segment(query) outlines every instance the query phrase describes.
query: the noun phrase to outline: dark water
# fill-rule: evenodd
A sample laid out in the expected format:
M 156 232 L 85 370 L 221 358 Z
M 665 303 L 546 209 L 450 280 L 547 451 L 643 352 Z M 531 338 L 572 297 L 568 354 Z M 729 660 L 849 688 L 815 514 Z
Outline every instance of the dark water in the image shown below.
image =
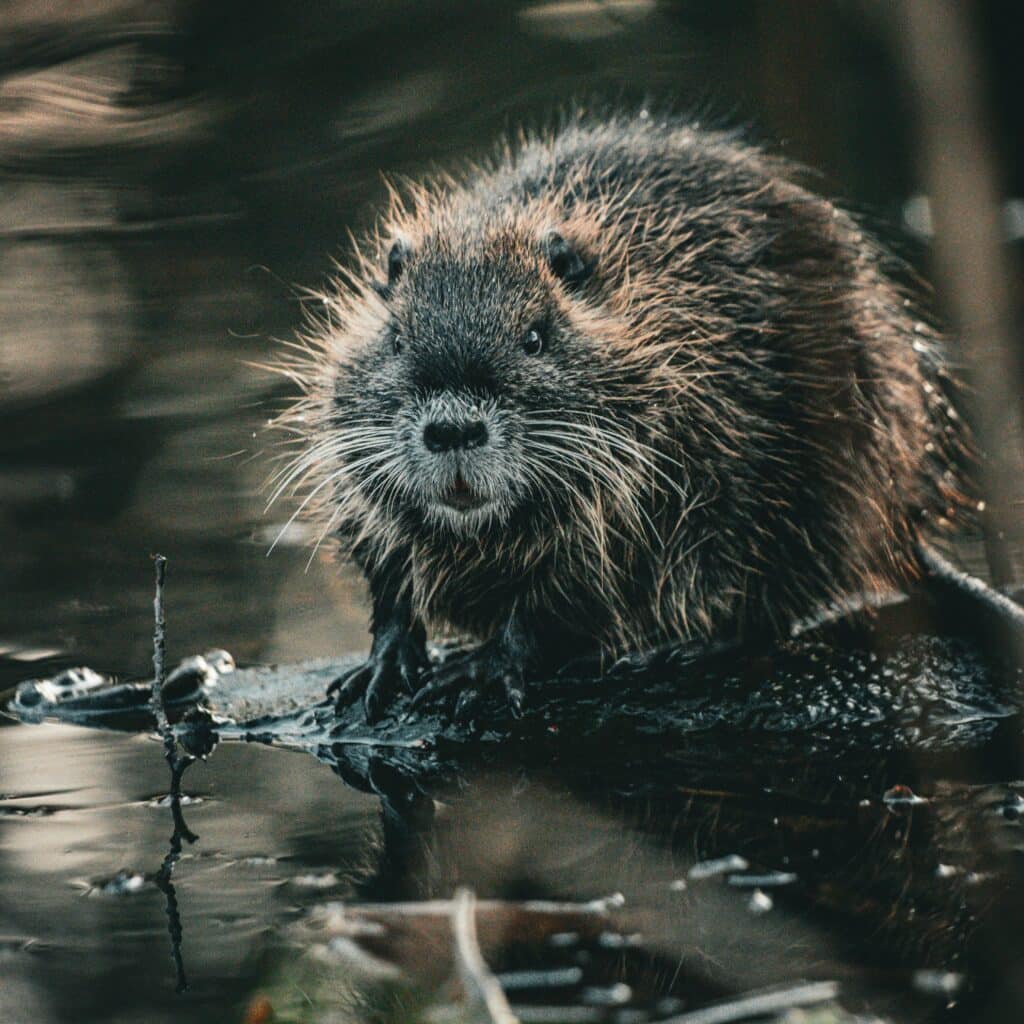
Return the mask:
M 255 367 L 298 324 L 300 300 L 291 283 L 314 284 L 384 192 L 379 172 L 410 173 L 486 151 L 496 133 L 580 96 L 636 102 L 661 96 L 782 141 L 787 151 L 826 171 L 825 186 L 895 226 L 915 186 L 905 95 L 884 22 L 849 5 L 570 3 L 255 5 L 178 3 L 156 19 L 130 5 L 97 5 L 95 24 L 49 22 L 29 2 L 1 18 L 0 103 L 0 691 L 69 663 L 143 676 L 151 654 L 151 553 L 170 557 L 167 603 L 171 657 L 224 646 L 241 662 L 283 662 L 348 652 L 367 645 L 365 602 L 359 579 L 291 538 L 267 551 L 292 508 L 265 509 L 272 440 L 262 429 L 284 394 L 278 381 Z M 0 727 L 0 1021 L 239 1021 L 255 993 L 270 990 L 295 1020 L 320 1020 L 304 1001 L 286 926 L 324 897 L 350 898 L 380 872 L 378 800 L 348 787 L 310 756 L 228 745 L 186 776 L 188 824 L 200 835 L 175 870 L 189 989 L 176 995 L 163 895 L 150 880 L 167 852 L 170 812 L 152 801 L 166 791 L 167 771 L 151 741 L 60 727 Z M 565 822 L 530 834 L 523 804 L 495 813 L 515 787 L 496 783 L 500 796 L 460 834 L 492 837 L 479 848 L 463 838 L 482 890 L 522 896 L 542 891 L 585 898 L 608 895 L 637 851 L 612 826 L 584 811 L 564 863 L 535 873 L 537 849 L 557 847 Z M 137 129 L 104 122 L 32 91 L 54 72 L 105 103 L 131 110 Z M 901 956 L 893 985 L 898 1009 L 913 965 L 948 965 L 950 943 Z M 865 961 L 865 947 L 816 920 L 813 935 L 829 934 L 828 965 Z M 1003 34 L 995 29 L 991 54 L 996 100 L 1009 95 L 1019 64 L 1000 58 Z M 736 988 L 735 978 L 761 957 L 757 944 L 732 954 L 730 979 L 692 990 L 707 998 Z M 647 1007 L 678 984 L 664 961 L 650 967 Z M 338 1020 L 405 1019 L 399 1009 L 338 1010 Z M 120 870 L 142 876 L 120 895 L 103 891 Z M 686 841 L 689 861 L 714 849 L 699 830 Z M 657 859 L 657 885 L 668 884 L 671 868 Z M 735 922 L 752 920 L 746 894 Z M 847 794 L 842 813 L 856 816 L 857 800 Z M 838 847 L 853 833 L 833 831 Z

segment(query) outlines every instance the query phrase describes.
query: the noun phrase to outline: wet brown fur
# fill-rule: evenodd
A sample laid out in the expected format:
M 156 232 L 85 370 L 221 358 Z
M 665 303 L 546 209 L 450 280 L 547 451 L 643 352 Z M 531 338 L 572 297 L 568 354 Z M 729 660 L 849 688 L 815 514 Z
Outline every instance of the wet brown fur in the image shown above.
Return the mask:
M 387 212 L 338 281 L 286 367 L 303 394 L 282 421 L 296 436 L 297 452 L 281 472 L 280 489 L 298 487 L 321 534 L 336 537 L 369 575 L 389 573 L 427 628 L 467 631 L 485 639 L 499 631 L 510 610 L 610 652 L 657 640 L 787 628 L 796 620 L 851 596 L 899 589 L 918 573 L 915 544 L 964 503 L 953 463 L 960 425 L 946 395 L 936 332 L 924 325 L 888 271 L 889 257 L 846 211 L 804 188 L 792 166 L 728 135 L 650 117 L 617 116 L 596 121 L 573 119 L 554 134 L 521 138 L 488 164 L 393 191 Z M 388 248 L 397 236 L 408 240 L 412 252 L 510 267 L 509 274 L 533 275 L 581 347 L 594 408 L 574 408 L 565 420 L 592 466 L 572 465 L 577 494 L 561 488 L 544 511 L 544 488 L 530 498 L 535 507 L 475 536 L 457 537 L 406 512 L 397 465 L 382 473 L 391 490 L 369 492 L 345 466 L 337 438 L 346 428 L 343 395 L 360 386 L 361 353 L 380 345 L 399 297 L 376 294 Z M 536 240 L 552 228 L 567 238 L 594 272 L 578 290 L 566 289 L 544 262 Z M 486 312 L 487 289 L 446 300 Z M 387 418 L 365 413 L 366 431 L 387 431 Z

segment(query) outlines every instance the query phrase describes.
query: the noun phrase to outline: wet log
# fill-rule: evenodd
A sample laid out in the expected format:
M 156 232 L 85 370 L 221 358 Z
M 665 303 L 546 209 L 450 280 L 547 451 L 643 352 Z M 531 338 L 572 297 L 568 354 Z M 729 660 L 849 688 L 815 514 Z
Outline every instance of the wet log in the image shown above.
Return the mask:
M 826 753 L 877 758 L 887 755 L 960 753 L 1019 736 L 1021 668 L 1007 655 L 987 648 L 976 636 L 936 630 L 933 608 L 903 597 L 865 614 L 812 625 L 787 642 L 772 648 L 714 647 L 680 644 L 628 658 L 601 671 L 598 663 L 577 662 L 553 677 L 528 683 L 525 706 L 517 718 L 497 695 L 482 701 L 473 722 L 455 722 L 450 702 L 440 702 L 410 711 L 403 697 L 383 721 L 369 726 L 359 704 L 337 710 L 324 696 L 330 682 L 354 662 L 346 659 L 236 669 L 230 655 L 220 650 L 186 659 L 166 678 L 164 701 L 182 742 L 197 749 L 220 740 L 258 741 L 309 751 L 326 760 L 344 760 L 356 774 L 367 776 L 369 760 L 384 756 L 405 771 L 427 775 L 471 763 L 547 764 L 555 753 L 614 753 L 625 761 L 640 756 L 652 763 L 684 741 L 690 758 L 716 759 L 723 750 L 747 749 L 776 762 Z M 149 704 L 151 681 L 118 684 L 88 668 L 71 668 L 52 678 L 22 683 L 8 707 L 21 721 L 56 721 L 114 729 L 151 730 L 155 724 Z M 458 648 L 441 645 L 431 649 L 434 662 L 441 665 Z

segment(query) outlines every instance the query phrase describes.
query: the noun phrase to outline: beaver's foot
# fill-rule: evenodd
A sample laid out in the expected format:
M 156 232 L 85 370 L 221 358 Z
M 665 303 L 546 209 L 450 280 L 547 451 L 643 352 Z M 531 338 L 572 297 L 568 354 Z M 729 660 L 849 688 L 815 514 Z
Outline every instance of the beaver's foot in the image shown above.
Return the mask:
M 503 640 L 493 640 L 471 651 L 453 656 L 434 668 L 431 678 L 413 698 L 409 706 L 409 715 L 432 703 L 454 699 L 453 719 L 460 724 L 466 724 L 475 718 L 485 698 L 495 692 L 505 700 L 513 717 L 521 717 L 525 701 L 525 665 L 522 657 Z
M 385 715 L 398 695 L 415 693 L 428 666 L 428 661 L 422 629 L 410 628 L 403 623 L 395 622 L 382 626 L 376 633 L 370 655 L 365 662 L 344 673 L 332 682 L 327 690 L 328 696 L 335 694 L 335 708 L 344 708 L 362 697 L 367 721 L 371 723 L 378 721 Z

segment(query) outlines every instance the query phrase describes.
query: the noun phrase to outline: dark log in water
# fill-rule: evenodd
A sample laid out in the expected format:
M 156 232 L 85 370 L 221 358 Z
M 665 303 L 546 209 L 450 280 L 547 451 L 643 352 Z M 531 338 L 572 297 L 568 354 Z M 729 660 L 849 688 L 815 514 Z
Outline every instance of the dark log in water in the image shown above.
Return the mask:
M 484 698 L 473 722 L 456 723 L 449 700 L 410 710 L 403 700 L 383 722 L 369 726 L 359 704 L 337 710 L 323 697 L 330 682 L 354 662 L 350 659 L 236 669 L 224 650 L 184 659 L 167 677 L 163 699 L 183 741 L 202 744 L 201 737 L 269 742 L 316 752 L 320 747 L 351 748 L 352 759 L 391 751 L 393 759 L 434 765 L 495 758 L 524 766 L 547 763 L 555 750 L 604 752 L 635 747 L 653 757 L 683 742 L 692 756 L 737 747 L 775 759 L 828 753 L 838 755 L 942 754 L 976 750 L 1018 731 L 1021 669 L 974 634 L 934 626 L 933 608 L 921 600 L 898 599 L 870 612 L 811 626 L 776 648 L 708 647 L 680 644 L 622 660 L 602 671 L 597 663 L 576 662 L 554 677 L 529 684 L 522 716 L 514 717 L 500 697 Z M 8 709 L 25 722 L 48 720 L 116 729 L 147 730 L 155 725 L 148 702 L 151 682 L 116 684 L 88 668 L 71 668 L 51 678 L 21 684 Z M 433 662 L 441 664 L 459 648 L 443 644 L 432 649 Z

